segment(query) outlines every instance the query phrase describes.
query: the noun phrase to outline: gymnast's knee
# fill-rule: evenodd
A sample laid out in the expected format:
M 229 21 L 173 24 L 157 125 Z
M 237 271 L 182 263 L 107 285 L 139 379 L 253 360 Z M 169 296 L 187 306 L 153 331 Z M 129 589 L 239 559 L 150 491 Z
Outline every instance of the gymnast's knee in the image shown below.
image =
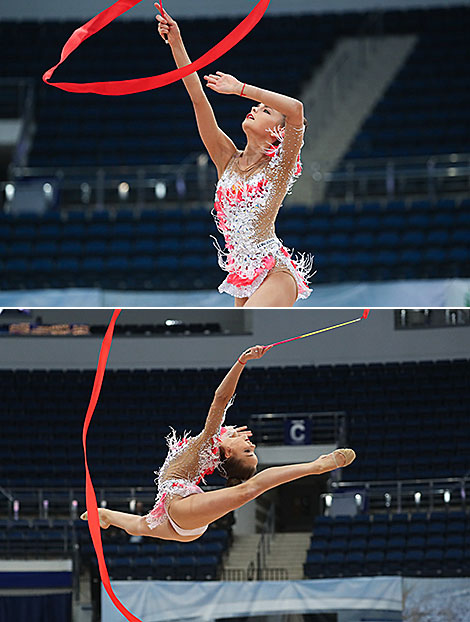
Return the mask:
M 243 505 L 256 498 L 262 492 L 258 488 L 256 481 L 250 478 L 250 479 L 236 486 L 238 493 L 240 497 L 240 505 Z
M 135 526 L 125 530 L 129 535 L 136 536 L 148 535 L 148 531 L 149 529 L 144 516 L 136 516 Z

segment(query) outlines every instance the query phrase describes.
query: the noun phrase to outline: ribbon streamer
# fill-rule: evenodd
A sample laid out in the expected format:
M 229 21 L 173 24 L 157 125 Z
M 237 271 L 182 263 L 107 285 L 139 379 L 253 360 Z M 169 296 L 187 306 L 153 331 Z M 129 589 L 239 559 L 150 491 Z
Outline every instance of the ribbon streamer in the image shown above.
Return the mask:
M 92 93 L 111 96 L 126 95 L 155 89 L 177 81 L 205 67 L 221 57 L 244 38 L 257 24 L 262 18 L 268 7 L 270 0 L 259 0 L 248 16 L 223 39 L 195 61 L 185 66 L 157 76 L 117 81 L 83 83 L 63 82 L 49 82 L 56 68 L 64 62 L 72 52 L 78 48 L 84 41 L 101 30 L 118 17 L 138 4 L 142 0 L 119 0 L 111 6 L 100 13 L 78 29 L 74 31 L 63 47 L 59 63 L 45 72 L 42 80 L 47 84 L 69 92 L 84 93 Z
M 344 326 L 361 321 L 362 319 L 366 319 L 368 316 L 370 311 L 369 309 L 365 309 L 362 316 L 353 320 L 336 325 L 325 328 L 306 334 L 296 337 L 275 343 L 271 344 L 270 343 L 271 347 L 279 345 L 290 342 L 295 340 L 300 339 L 331 330 Z
M 104 557 L 101 536 L 101 530 L 96 497 L 88 467 L 86 445 L 87 432 L 99 397 L 107 361 L 112 342 L 115 323 L 120 313 L 120 309 L 113 311 L 113 315 L 103 340 L 99 356 L 97 369 L 91 396 L 85 419 L 83 430 L 83 443 L 86 477 L 86 504 L 88 515 L 88 524 L 93 544 L 98 560 L 100 576 L 106 591 L 114 604 L 128 621 L 132 622 L 143 622 L 126 609 L 123 604 L 119 601 L 112 589 Z

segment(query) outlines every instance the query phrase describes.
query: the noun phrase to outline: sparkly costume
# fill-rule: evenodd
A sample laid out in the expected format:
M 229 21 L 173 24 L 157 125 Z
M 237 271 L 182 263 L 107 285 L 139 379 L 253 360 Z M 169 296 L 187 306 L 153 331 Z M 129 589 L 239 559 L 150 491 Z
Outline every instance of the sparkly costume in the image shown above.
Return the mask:
M 307 298 L 312 291 L 307 285 L 313 265 L 313 257 L 306 255 L 294 256 L 277 237 L 275 231 L 275 220 L 286 194 L 290 192 L 294 182 L 301 175 L 300 151 L 303 141 L 304 128 L 296 128 L 286 122 L 286 126 L 270 132 L 279 142 L 279 146 L 270 148 L 255 166 L 243 171 L 238 164 L 242 152 L 238 151 L 231 157 L 217 185 L 213 215 L 219 231 L 224 235 L 226 248 L 222 250 L 216 242 L 220 267 L 230 274 L 217 289 L 239 298 L 250 297 L 261 284 L 269 273 L 286 272 L 293 276 L 297 285 L 297 298 Z
M 232 400 L 223 412 L 211 410 L 204 429 L 198 436 L 192 437 L 185 433 L 182 439 L 177 439 L 175 430 L 166 438 L 169 450 L 163 466 L 156 473 L 159 477 L 154 481 L 157 485 L 157 494 L 153 508 L 146 516 L 146 521 L 152 529 L 168 519 L 168 504 L 174 496 L 184 497 L 203 492 L 197 484 L 204 481 L 204 476 L 212 473 L 220 463 L 220 453 L 221 435 L 227 433 L 232 436 L 236 431 L 233 427 L 223 428 L 222 425 L 227 408 L 231 405 Z

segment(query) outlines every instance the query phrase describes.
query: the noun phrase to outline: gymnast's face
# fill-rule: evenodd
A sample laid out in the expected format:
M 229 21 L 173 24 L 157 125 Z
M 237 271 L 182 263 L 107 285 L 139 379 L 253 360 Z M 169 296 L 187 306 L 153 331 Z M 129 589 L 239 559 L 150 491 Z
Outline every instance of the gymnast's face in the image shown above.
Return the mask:
M 280 112 L 273 108 L 260 103 L 256 106 L 253 106 L 242 123 L 242 129 L 246 134 L 250 133 L 259 138 L 264 139 L 271 143 L 275 141 L 275 138 L 271 136 L 267 130 L 270 129 L 274 129 L 277 125 L 283 127 L 285 123 L 285 118 Z
M 250 441 L 248 437 L 239 432 L 237 435 L 224 439 L 223 444 L 226 458 L 233 457 L 244 462 L 245 464 L 256 467 L 258 463 L 258 459 L 255 453 L 255 449 L 256 445 Z

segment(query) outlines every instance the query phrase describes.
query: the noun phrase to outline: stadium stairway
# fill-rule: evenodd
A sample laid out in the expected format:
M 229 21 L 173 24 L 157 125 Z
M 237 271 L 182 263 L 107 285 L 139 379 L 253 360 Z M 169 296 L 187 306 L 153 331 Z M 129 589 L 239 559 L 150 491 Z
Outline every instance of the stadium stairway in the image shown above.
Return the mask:
M 256 554 L 260 539 L 260 534 L 244 534 L 242 535 L 234 535 L 233 542 L 223 566 L 223 575 L 228 578 L 235 572 L 233 571 L 241 570 L 246 571 L 251 562 L 256 563 Z
M 267 579 L 276 579 L 276 571 L 287 571 L 287 579 L 292 580 L 300 580 L 304 578 L 304 564 L 310 544 L 311 533 L 295 532 L 297 533 L 275 533 L 272 539 L 269 552 L 266 557 Z M 257 567 L 257 552 L 261 536 L 260 534 L 244 534 L 234 536 L 233 543 L 223 567 L 224 578 L 230 580 L 237 580 L 236 572 L 241 570 L 240 577 L 244 578 L 244 573 L 252 562 Z
M 309 204 L 315 204 L 323 199 L 325 183 L 312 184 L 311 173 L 316 163 L 320 163 L 322 172 L 332 171 L 347 151 L 359 129 L 403 66 L 416 44 L 418 37 L 410 35 L 396 36 L 349 38 L 339 40 L 317 73 L 305 84 L 300 98 L 304 103 L 306 116 L 309 122 L 309 128 L 302 154 L 307 173 L 300 178 L 296 185 L 296 200 Z
M 304 578 L 304 571 L 303 564 L 305 557 L 310 545 L 311 533 L 298 532 L 296 533 L 276 533 L 271 544 L 271 549 L 266 560 L 266 565 L 268 569 L 283 568 L 287 570 L 289 580 L 300 580 Z

